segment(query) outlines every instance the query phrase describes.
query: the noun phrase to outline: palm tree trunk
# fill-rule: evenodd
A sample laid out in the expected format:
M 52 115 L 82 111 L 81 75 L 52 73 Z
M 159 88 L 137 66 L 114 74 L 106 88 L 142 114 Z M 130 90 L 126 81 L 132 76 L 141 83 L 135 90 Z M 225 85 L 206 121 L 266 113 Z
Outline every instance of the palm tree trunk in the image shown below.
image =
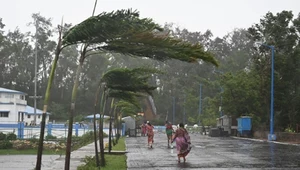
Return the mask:
M 103 130 L 103 126 L 104 114 L 106 107 L 106 102 L 107 98 L 105 94 L 105 90 L 103 90 L 101 104 L 99 126 L 99 144 L 100 148 L 101 166 L 105 166 L 104 148 L 104 143 Z
M 117 130 L 117 125 L 118 127 L 117 118 L 117 113 L 116 115 L 117 111 L 116 112 L 117 108 L 115 105 L 114 110 L 114 114 L 113 112 L 114 120 L 114 126 L 113 126 L 114 128 L 114 132 L 115 136 L 113 138 L 113 144 L 116 145 L 117 143 L 117 135 L 118 137 L 117 133 L 118 135 Z
M 75 81 L 74 84 L 72 94 L 70 111 L 69 116 L 69 121 L 68 132 L 66 148 L 65 166 L 65 170 L 69 170 L 70 166 L 70 159 L 71 151 L 72 137 L 73 125 L 73 121 L 75 109 L 75 102 L 76 100 L 78 87 L 79 83 L 79 79 L 82 68 L 85 55 L 86 49 L 86 45 L 82 52 L 80 58 L 80 62 L 77 68 Z
M 43 111 L 41 125 L 39 141 L 37 156 L 37 160 L 35 170 L 41 170 L 42 155 L 43 147 L 44 136 L 45 128 L 45 122 L 48 104 L 49 103 L 50 93 L 51 88 L 55 73 L 56 68 L 60 53 L 62 49 L 62 38 L 61 40 L 62 34 L 63 24 L 61 24 L 61 26 L 59 30 L 59 34 L 58 43 L 56 47 L 55 56 L 54 61 L 53 59 L 51 70 L 48 81 L 47 88 L 45 94 Z
M 122 123 L 121 122 L 122 114 L 121 112 L 118 116 L 118 135 L 119 133 L 117 140 L 117 144 L 119 139 L 120 138 L 121 134 Z
M 100 84 L 97 90 L 95 99 L 94 108 L 94 119 L 93 123 L 94 123 L 93 127 L 94 131 L 94 136 L 95 150 L 96 166 L 99 167 L 100 165 L 99 157 L 98 152 L 97 136 L 96 120 L 96 115 L 97 111 L 95 110 L 98 108 L 96 108 L 98 101 L 99 94 L 101 89 L 101 85 Z
M 114 97 L 111 102 L 110 113 L 109 117 L 110 115 L 109 122 L 109 147 L 108 150 L 110 154 L 111 152 L 112 146 L 111 142 L 112 144 L 112 115 L 113 111 Z
M 76 72 L 76 76 L 73 88 L 71 101 L 71 105 L 69 119 L 68 135 L 67 140 L 66 150 L 65 165 L 65 170 L 69 170 L 70 166 L 71 145 L 72 141 L 73 120 L 75 109 L 75 102 L 76 100 L 78 87 L 79 83 L 79 79 L 83 64 L 86 55 L 88 44 L 85 44 L 82 51 L 79 62 L 79 65 Z M 97 0 L 96 0 L 94 6 L 94 7 L 92 15 L 94 15 L 95 9 L 97 4 Z

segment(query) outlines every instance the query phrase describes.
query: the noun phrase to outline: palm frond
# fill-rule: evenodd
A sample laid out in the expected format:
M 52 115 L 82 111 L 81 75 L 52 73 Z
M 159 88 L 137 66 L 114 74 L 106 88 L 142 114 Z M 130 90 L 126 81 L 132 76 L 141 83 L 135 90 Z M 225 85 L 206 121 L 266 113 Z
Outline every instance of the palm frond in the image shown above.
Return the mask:
M 115 99 L 123 100 L 130 103 L 134 105 L 138 108 L 140 108 L 140 104 L 137 98 L 142 96 L 146 96 L 140 93 L 136 93 L 128 91 L 116 90 L 109 90 L 109 92 L 108 96 L 112 98 L 117 98 Z
M 111 89 L 126 91 L 137 92 L 141 92 L 146 93 L 152 95 L 152 91 L 156 89 L 158 87 L 149 85 L 148 81 L 151 76 L 151 74 L 159 72 L 159 71 L 155 69 L 139 68 L 132 69 L 124 68 L 118 68 L 110 71 L 104 74 L 102 78 L 102 82 L 105 82 L 107 87 Z
M 86 43 L 92 46 L 92 50 L 109 51 L 130 55 L 146 57 L 162 61 L 169 59 L 175 59 L 187 62 L 197 62 L 200 60 L 211 63 L 218 66 L 218 63 L 210 52 L 205 51 L 201 44 L 193 44 L 177 39 L 170 37 L 169 34 L 163 34 L 163 29 L 151 19 L 145 18 L 139 18 L 139 13 L 130 9 L 126 10 L 119 10 L 107 13 L 106 11 L 97 16 L 91 17 L 70 29 L 63 37 L 63 45 L 67 45 L 81 43 Z
M 136 106 L 136 105 L 133 104 L 124 100 L 121 100 L 116 103 L 117 108 L 121 111 L 119 112 L 122 112 L 124 116 L 133 115 L 135 115 L 141 108 Z
M 162 61 L 170 59 L 175 59 L 187 62 L 197 62 L 199 59 L 205 61 L 203 62 L 208 62 L 218 66 L 218 62 L 216 61 L 211 53 L 204 50 L 203 46 L 200 44 L 193 44 L 177 39 L 164 35 L 163 36 L 157 35 L 151 32 L 145 32 L 141 33 L 136 33 L 129 37 L 117 39 L 116 40 L 108 41 L 105 46 L 98 47 L 98 50 L 103 50 L 112 51 L 120 53 L 127 55 L 133 55 L 137 56 L 146 57 Z
M 132 29 L 135 32 L 144 32 L 158 30 L 163 30 L 159 25 L 155 23 L 150 19 L 146 18 L 142 19 L 139 18 L 139 12 L 135 10 L 134 12 L 131 8 L 126 10 L 120 10 L 109 12 L 104 12 L 96 16 L 93 16 L 76 25 L 69 30 L 63 37 L 63 45 L 82 43 L 87 43 L 91 44 L 96 43 L 104 43 L 113 39 L 117 39 L 121 37 L 127 36 L 131 36 L 133 34 Z

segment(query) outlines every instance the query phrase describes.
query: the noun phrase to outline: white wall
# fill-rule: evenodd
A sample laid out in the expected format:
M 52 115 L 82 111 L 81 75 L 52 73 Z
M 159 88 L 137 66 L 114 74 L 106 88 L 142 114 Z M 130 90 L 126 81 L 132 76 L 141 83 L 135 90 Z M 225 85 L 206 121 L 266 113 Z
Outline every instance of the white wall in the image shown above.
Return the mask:
M 28 115 L 25 115 L 24 120 L 25 123 L 27 123 L 27 125 L 31 125 L 29 124 L 34 121 L 34 114 L 30 114 L 30 118 L 28 118 Z M 41 123 L 40 122 L 42 121 L 42 115 L 40 114 L 36 114 L 36 123 L 37 125 Z M 49 115 L 47 115 L 46 118 L 46 124 L 48 124 L 49 120 Z M 40 119 L 39 117 L 40 115 Z
M 9 111 L 8 117 L 0 117 L 0 122 L 3 123 L 9 124 L 13 124 L 17 123 L 18 119 L 19 112 L 24 112 L 26 108 L 27 102 L 25 99 L 24 95 L 20 94 L 6 93 L 1 93 L 0 98 L 0 102 L 3 103 L 11 103 L 9 104 L 0 104 L 0 110 L 3 111 Z M 24 100 L 21 99 L 21 97 L 22 95 Z

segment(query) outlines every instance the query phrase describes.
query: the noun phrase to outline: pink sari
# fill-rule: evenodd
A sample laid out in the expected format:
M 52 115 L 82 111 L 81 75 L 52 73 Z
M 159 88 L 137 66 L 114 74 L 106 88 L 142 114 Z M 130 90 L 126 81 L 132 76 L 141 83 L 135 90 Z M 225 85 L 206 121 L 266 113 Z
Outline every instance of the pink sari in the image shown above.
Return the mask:
M 142 135 L 143 136 L 147 135 L 146 134 L 146 126 L 147 125 L 143 124 L 141 125 Z
M 154 127 L 152 125 L 150 126 L 151 125 L 146 125 L 148 140 L 148 144 L 150 144 L 150 145 L 154 142 L 153 137 L 154 139 L 154 130 L 153 132 Z
M 183 157 L 187 156 L 190 151 L 190 137 L 187 131 L 185 130 L 187 129 L 182 128 L 178 128 L 175 133 L 174 137 L 173 138 L 173 142 L 175 139 L 176 143 L 176 147 L 177 151 L 179 157 Z

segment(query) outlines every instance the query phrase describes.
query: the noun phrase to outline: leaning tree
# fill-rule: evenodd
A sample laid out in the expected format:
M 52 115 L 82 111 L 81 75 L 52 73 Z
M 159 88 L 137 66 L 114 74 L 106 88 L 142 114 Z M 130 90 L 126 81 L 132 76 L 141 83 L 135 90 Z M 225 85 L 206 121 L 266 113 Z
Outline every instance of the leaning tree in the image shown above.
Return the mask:
M 103 167 L 105 164 L 103 140 L 103 121 L 105 110 L 105 104 L 108 98 L 112 98 L 110 111 L 110 116 L 111 118 L 114 110 L 115 112 L 114 99 L 118 100 L 122 100 L 132 104 L 139 108 L 137 97 L 142 97 L 145 92 L 148 96 L 155 88 L 156 90 L 156 86 L 149 85 L 149 79 L 153 74 L 161 72 L 155 69 L 145 68 L 136 68 L 132 69 L 124 68 L 116 68 L 118 69 L 113 69 L 104 74 L 101 79 L 95 96 L 95 106 L 94 104 L 95 109 L 94 116 L 94 133 L 96 161 L 97 166 L 99 166 L 99 161 L 97 149 L 96 139 L 97 139 L 95 131 L 96 131 L 95 114 L 96 116 L 96 108 L 99 98 L 100 91 L 102 94 L 102 98 L 100 102 L 101 103 L 100 110 L 99 135 L 99 143 L 101 155 L 101 163 Z M 111 148 L 112 121 L 110 118 L 109 137 L 109 152 Z
M 62 38 L 60 34 L 50 74 L 46 91 L 41 126 L 41 131 L 39 145 L 37 164 L 36 169 L 40 169 L 41 157 L 42 153 L 45 123 L 45 119 L 52 82 L 60 52 L 65 47 L 70 45 L 83 43 L 87 44 L 82 48 L 81 52 L 72 94 L 70 111 L 67 143 L 66 152 L 65 169 L 69 169 L 72 137 L 73 117 L 75 110 L 75 104 L 77 93 L 79 78 L 85 57 L 101 52 L 114 52 L 132 56 L 145 57 L 162 61 L 169 59 L 174 59 L 191 63 L 196 63 L 200 60 L 211 63 L 217 66 L 218 64 L 211 53 L 205 51 L 201 44 L 192 44 L 172 37 L 164 33 L 162 28 L 151 19 L 145 18 L 140 18 L 138 12 L 130 10 L 119 10 L 108 13 L 104 12 L 98 15 L 89 18 L 71 28 Z

